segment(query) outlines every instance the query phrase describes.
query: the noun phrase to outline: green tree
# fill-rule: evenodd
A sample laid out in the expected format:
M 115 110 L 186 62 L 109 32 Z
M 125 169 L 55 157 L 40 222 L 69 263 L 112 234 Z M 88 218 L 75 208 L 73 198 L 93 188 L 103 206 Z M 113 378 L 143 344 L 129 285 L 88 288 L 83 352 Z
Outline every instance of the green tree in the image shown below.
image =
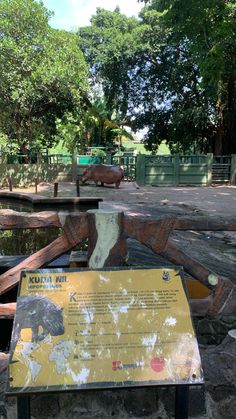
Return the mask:
M 150 8 L 158 11 L 162 14 L 161 19 L 163 27 L 171 33 L 171 41 L 180 45 L 187 42 L 189 50 L 194 58 L 195 65 L 199 68 L 200 76 L 199 83 L 204 92 L 205 96 L 212 104 L 212 119 L 215 119 L 215 134 L 213 138 L 212 148 L 215 154 L 227 154 L 236 152 L 236 37 L 236 6 L 235 1 L 225 0 L 190 0 L 187 2 L 184 0 L 152 0 Z
M 174 151 L 207 151 L 208 140 L 212 138 L 215 127 L 214 112 L 211 100 L 206 96 L 204 88 L 200 86 L 201 74 L 187 40 L 178 42 L 173 39 L 172 31 L 162 23 L 162 14 L 152 6 L 143 10 L 139 20 L 125 17 L 117 8 L 113 13 L 98 8 L 96 15 L 91 19 L 91 26 L 79 30 L 81 47 L 90 66 L 91 84 L 101 86 L 106 101 L 110 119 L 114 109 L 121 121 L 128 123 L 134 130 L 138 129 L 147 128 L 146 145 L 148 149 L 155 151 L 162 140 L 167 140 Z
M 130 18 L 120 13 L 119 7 L 113 12 L 98 8 L 96 15 L 91 18 L 91 26 L 80 28 L 78 32 L 79 38 L 79 44 L 90 67 L 90 80 L 92 86 L 99 85 L 102 90 L 102 95 L 104 95 L 108 112 L 108 118 L 110 118 L 114 111 L 119 114 L 121 119 L 126 117 L 132 107 L 131 96 L 131 91 L 132 81 L 135 70 L 135 47 L 133 34 L 138 25 L 138 20 L 135 18 Z
M 140 20 L 124 17 L 117 8 L 113 13 L 98 8 L 96 15 L 92 18 L 90 27 L 80 29 L 81 45 L 90 66 L 90 77 L 92 85 L 101 85 L 111 115 L 114 110 L 135 129 L 147 127 L 146 146 L 153 151 L 164 138 L 168 141 L 173 150 L 184 152 L 203 152 L 212 151 L 216 154 L 227 154 L 236 152 L 236 11 L 235 2 L 226 0 L 154 0 L 145 2 L 147 5 L 140 15 Z
M 78 107 L 75 113 L 68 112 L 64 113 L 63 117 L 57 119 L 57 137 L 69 151 L 77 150 L 81 152 L 85 151 L 87 147 L 95 147 L 100 146 L 105 147 L 108 149 L 114 148 L 115 144 L 115 140 L 120 139 L 122 136 L 128 138 L 133 139 L 132 135 L 124 129 L 118 115 L 114 111 L 111 116 L 105 99 L 100 96 L 94 97 L 91 101 L 85 93 L 83 96 L 83 107 Z
M 15 141 L 21 151 L 26 155 L 30 149 L 45 146 L 50 146 L 55 139 L 56 127 L 56 119 L 63 116 L 64 112 L 74 112 L 78 107 L 81 100 L 80 92 L 86 90 L 87 82 L 87 68 L 75 34 L 54 30 L 47 24 L 51 14 L 43 5 L 42 1 L 38 2 L 34 0 L 1 0 L 0 5 L 0 69 L 1 73 L 0 86 L 0 129 L 8 137 L 10 144 Z
M 133 84 L 133 102 L 137 110 L 133 124 L 134 128 L 147 128 L 147 133 L 145 137 L 145 142 L 148 149 L 153 151 L 157 150 L 158 146 L 163 140 L 167 140 L 171 149 L 180 152 L 203 152 L 208 151 L 209 139 L 211 139 L 215 128 L 215 124 L 212 112 L 212 104 L 200 84 L 201 76 L 199 69 L 196 64 L 194 55 L 189 48 L 189 44 L 187 40 L 179 42 L 173 41 L 172 31 L 162 25 L 160 12 L 151 7 L 143 10 L 141 14 L 141 23 L 136 34 L 137 38 L 136 63 L 137 72 Z

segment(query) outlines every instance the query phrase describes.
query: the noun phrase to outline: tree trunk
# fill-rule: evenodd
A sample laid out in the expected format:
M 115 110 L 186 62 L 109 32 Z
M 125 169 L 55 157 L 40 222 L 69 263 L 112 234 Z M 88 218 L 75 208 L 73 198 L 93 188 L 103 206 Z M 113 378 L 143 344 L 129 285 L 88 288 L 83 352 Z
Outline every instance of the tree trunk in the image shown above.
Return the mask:
M 236 152 L 236 78 L 232 78 L 229 80 L 228 85 L 228 98 L 227 109 L 225 113 L 226 136 L 225 143 L 226 148 L 224 147 L 225 151 L 225 154 L 235 154 Z
M 231 77 L 227 83 L 225 97 L 224 99 L 223 95 L 219 97 L 217 105 L 217 116 L 218 122 L 213 151 L 215 155 L 227 155 L 236 153 L 236 77 Z
M 220 99 L 219 97 L 216 108 L 217 110 L 217 126 L 215 139 L 213 151 L 214 155 L 222 155 L 224 138 L 225 131 L 224 130 L 224 113 L 223 108 L 224 110 L 224 104 L 221 97 Z

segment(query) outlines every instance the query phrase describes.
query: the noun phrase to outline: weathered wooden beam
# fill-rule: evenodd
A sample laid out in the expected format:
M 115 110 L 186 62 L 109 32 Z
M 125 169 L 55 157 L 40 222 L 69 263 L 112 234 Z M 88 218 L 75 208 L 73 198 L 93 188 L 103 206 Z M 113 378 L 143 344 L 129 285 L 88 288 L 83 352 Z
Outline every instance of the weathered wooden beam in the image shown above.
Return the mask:
M 87 212 L 89 229 L 89 244 L 88 248 L 89 268 L 101 268 L 104 266 L 123 266 L 127 257 L 127 246 L 123 231 L 123 212 L 112 211 L 112 210 L 107 211 L 102 209 L 100 210 L 91 210 Z
M 0 210 L 0 229 L 4 230 L 19 229 L 27 229 L 55 227 L 61 227 L 60 219 L 59 218 L 57 212 L 47 211 L 37 213 L 17 212 L 9 209 Z
M 218 275 L 177 248 L 174 243 L 169 240 L 169 236 L 172 230 L 187 230 L 232 231 L 236 230 L 236 220 L 223 220 L 214 216 L 208 219 L 199 217 L 194 219 L 188 218 L 163 217 L 158 220 L 148 220 L 144 218 L 130 217 L 105 213 L 105 215 L 98 211 L 98 217 L 95 215 L 96 211 L 89 214 L 44 212 L 39 214 L 17 213 L 11 210 L 1 210 L 0 215 L 0 229 L 24 228 L 61 227 L 64 231 L 64 235 L 57 239 L 48 246 L 28 258 L 4 274 L 0 276 L 0 295 L 15 286 L 19 280 L 21 269 L 38 269 L 74 247 L 81 241 L 90 236 L 89 252 L 90 260 L 90 267 L 95 267 L 121 265 L 126 255 L 126 248 L 123 233 L 137 240 L 174 263 L 183 266 L 187 272 L 200 281 L 212 291 L 212 295 L 203 301 L 199 302 L 194 302 L 196 310 L 216 316 L 236 313 L 236 286 L 230 279 Z M 108 230 L 112 226 L 111 233 L 108 234 Z
M 161 217 L 158 219 L 150 219 L 133 216 L 125 216 L 125 227 L 128 231 L 127 230 L 128 235 L 132 229 L 136 229 L 134 224 L 138 224 L 145 227 L 150 226 L 155 229 L 159 229 L 166 224 L 167 225 L 172 225 L 172 230 L 185 230 L 208 231 L 236 231 L 236 219 L 223 219 L 219 217 L 185 217 L 177 217 L 169 216 Z M 139 233 L 143 232 L 143 227 L 142 229 Z
M 213 272 L 199 262 L 189 256 L 184 252 L 177 247 L 170 239 L 166 245 L 165 249 L 160 252 L 161 255 L 166 258 L 173 263 L 179 265 L 183 266 L 185 270 L 195 278 L 197 279 L 207 287 L 213 291 L 217 282 L 217 278 L 218 278 L 217 274 Z
M 184 230 L 207 231 L 236 231 L 236 219 L 223 219 L 219 217 L 212 217 L 191 217 L 175 218 L 175 222 L 173 228 L 175 230 Z
M 66 236 L 69 242 L 74 246 L 75 246 L 82 240 L 83 240 L 89 236 L 89 229 L 88 218 L 87 213 L 65 213 L 59 212 L 58 215 L 60 222 L 61 228 L 63 229 Z
M 187 255 L 179 249 L 169 240 L 164 250 L 160 254 L 172 262 L 180 265 L 195 278 L 212 290 L 212 295 L 203 301 L 201 303 L 197 309 L 197 302 L 195 302 L 195 310 L 202 311 L 207 310 L 207 314 L 215 317 L 219 317 L 229 315 L 236 315 L 236 286 L 229 278 L 218 275 L 210 270 L 206 267 Z
M 6 292 L 18 284 L 20 278 L 20 274 L 22 270 L 33 270 L 42 267 L 50 262 L 56 258 L 74 247 L 88 236 L 88 225 L 87 221 L 86 214 L 82 214 L 79 219 L 75 217 L 65 216 L 64 225 L 65 234 L 61 236 L 45 247 L 32 255 L 13 268 L 9 270 L 0 276 L 0 295 Z
M 218 282 L 215 287 L 212 300 L 208 310 L 207 314 L 214 317 L 231 316 L 236 315 L 236 286 L 229 278 L 220 276 Z
M 124 228 L 127 235 L 139 241 L 148 247 L 152 249 L 155 253 L 159 254 L 175 264 L 183 266 L 185 270 L 207 287 L 212 291 L 212 295 L 204 299 L 191 302 L 192 309 L 195 314 L 203 315 L 207 313 L 213 316 L 220 316 L 234 314 L 236 313 L 236 285 L 228 278 L 223 277 L 212 271 L 205 266 L 198 262 L 176 247 L 174 243 L 168 240 L 169 235 L 173 228 L 182 228 L 187 229 L 194 227 L 189 221 L 184 220 L 181 226 L 181 220 L 177 220 L 173 218 L 166 218 L 161 221 L 145 220 L 129 217 L 125 217 Z M 198 226 L 201 229 L 210 229 L 215 228 L 224 230 L 233 229 L 233 225 L 223 224 L 218 219 L 217 223 L 200 222 Z
M 175 218 L 171 217 L 162 218 L 161 220 L 150 220 L 129 216 L 124 216 L 124 231 L 126 235 L 144 244 L 155 252 L 160 253 L 165 247 L 170 233 L 172 232 L 175 221 Z
M 208 219 L 199 217 L 198 219 L 169 217 L 163 217 L 158 220 L 129 216 L 124 216 L 124 231 L 126 235 L 137 240 L 153 250 L 155 253 L 160 253 L 165 249 L 170 233 L 174 230 L 181 230 L 226 231 L 232 231 L 236 230 L 236 221 L 222 220 L 219 218 L 210 218 Z M 176 255 L 174 263 L 181 264 L 178 258 L 186 260 L 186 254 L 183 258 L 180 254 Z M 210 275 L 211 271 L 208 271 L 206 276 Z M 170 248 L 169 251 L 173 253 Z
M 0 276 L 0 295 L 1 295 L 8 291 L 18 284 L 20 276 L 22 270 L 32 270 L 37 269 L 43 266 L 51 261 L 60 255 L 71 249 L 74 246 L 68 242 L 67 237 L 64 235 L 55 240 L 47 246 L 35 253 L 13 268 L 9 270 Z
M 217 217 L 212 217 L 208 218 L 204 217 L 197 217 L 193 219 L 186 217 L 182 218 L 170 217 L 163 217 L 157 220 L 142 219 L 137 217 L 125 216 L 124 221 L 124 225 L 128 235 L 132 236 L 132 230 L 135 230 L 133 234 L 137 235 L 137 224 L 141 227 L 139 234 L 143 232 L 143 225 L 146 228 L 156 229 L 160 230 L 168 226 L 168 231 L 170 227 L 174 230 L 226 231 L 236 231 L 236 220 L 223 220 Z M 35 213 L 22 212 L 20 213 L 9 209 L 0 210 L 0 229 L 34 228 L 53 227 L 60 227 L 60 222 L 57 216 L 57 212 L 51 211 L 46 211 Z M 75 218 L 80 217 L 80 213 L 72 213 Z M 48 201 L 46 197 L 44 201 Z M 38 202 L 37 198 L 35 201 Z
M 0 353 L 0 374 L 7 369 L 9 362 L 9 356 L 10 358 L 9 354 L 8 354 L 1 352 Z
M 58 196 L 58 182 L 55 182 L 54 185 L 54 192 L 53 196 L 56 197 Z
M 0 304 L 0 319 L 10 319 L 14 318 L 14 317 L 16 310 L 16 303 L 8 303 L 4 304 Z

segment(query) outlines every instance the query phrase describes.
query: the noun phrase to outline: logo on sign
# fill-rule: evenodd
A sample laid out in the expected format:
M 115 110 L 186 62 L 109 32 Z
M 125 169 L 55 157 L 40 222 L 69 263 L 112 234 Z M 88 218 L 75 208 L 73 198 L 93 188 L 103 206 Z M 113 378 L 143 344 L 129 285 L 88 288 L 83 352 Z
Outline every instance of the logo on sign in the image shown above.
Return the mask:
M 168 271 L 164 271 L 162 276 L 163 280 L 168 281 L 171 279 L 170 275 Z
M 126 369 L 130 369 L 134 368 L 133 369 L 141 367 L 141 365 L 139 365 L 136 363 L 124 364 L 120 361 L 112 361 L 112 370 L 114 371 Z

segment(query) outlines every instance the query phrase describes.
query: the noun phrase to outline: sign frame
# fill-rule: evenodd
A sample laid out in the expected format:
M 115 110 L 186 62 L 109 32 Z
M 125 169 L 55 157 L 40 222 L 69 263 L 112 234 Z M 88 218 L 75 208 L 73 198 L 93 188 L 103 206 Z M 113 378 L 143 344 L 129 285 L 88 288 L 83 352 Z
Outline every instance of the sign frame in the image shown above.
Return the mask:
M 6 396 L 16 396 L 36 394 L 42 394 L 72 392 L 90 390 L 108 390 L 130 388 L 142 388 L 163 386 L 167 387 L 172 386 L 180 386 L 185 387 L 191 385 L 202 385 L 204 382 L 202 368 L 201 370 L 202 383 L 197 382 L 185 383 L 181 382 L 167 383 L 160 382 L 159 384 L 157 379 L 153 382 L 134 382 L 130 385 L 126 383 L 122 385 L 121 381 L 108 386 L 104 381 L 101 386 L 93 383 L 89 384 L 81 384 L 77 387 L 69 386 L 63 390 L 61 384 L 50 386 L 50 390 L 45 390 L 41 387 L 35 387 L 32 391 L 32 387 L 23 387 L 20 391 L 15 389 L 10 388 L 9 383 L 6 392 Z M 166 265 L 162 267 L 155 267 L 138 266 L 134 267 L 130 266 L 116 267 L 106 267 L 98 269 L 83 268 L 73 269 L 61 269 L 63 268 L 50 269 L 25 270 L 21 272 L 21 276 L 20 285 L 18 289 L 18 298 L 21 291 L 22 280 L 27 274 L 34 273 L 42 274 L 49 273 L 61 274 L 64 273 L 76 273 L 90 271 L 100 272 L 103 271 L 117 271 L 154 270 L 156 269 L 161 270 L 175 270 L 180 277 L 184 292 L 186 297 L 189 310 L 192 327 L 195 335 L 195 332 L 191 314 L 191 310 L 188 301 L 187 289 L 183 274 L 183 267 L 174 265 L 170 266 Z M 11 350 L 10 363 L 12 360 L 12 342 L 11 345 Z M 8 375 L 8 384 L 10 379 Z

